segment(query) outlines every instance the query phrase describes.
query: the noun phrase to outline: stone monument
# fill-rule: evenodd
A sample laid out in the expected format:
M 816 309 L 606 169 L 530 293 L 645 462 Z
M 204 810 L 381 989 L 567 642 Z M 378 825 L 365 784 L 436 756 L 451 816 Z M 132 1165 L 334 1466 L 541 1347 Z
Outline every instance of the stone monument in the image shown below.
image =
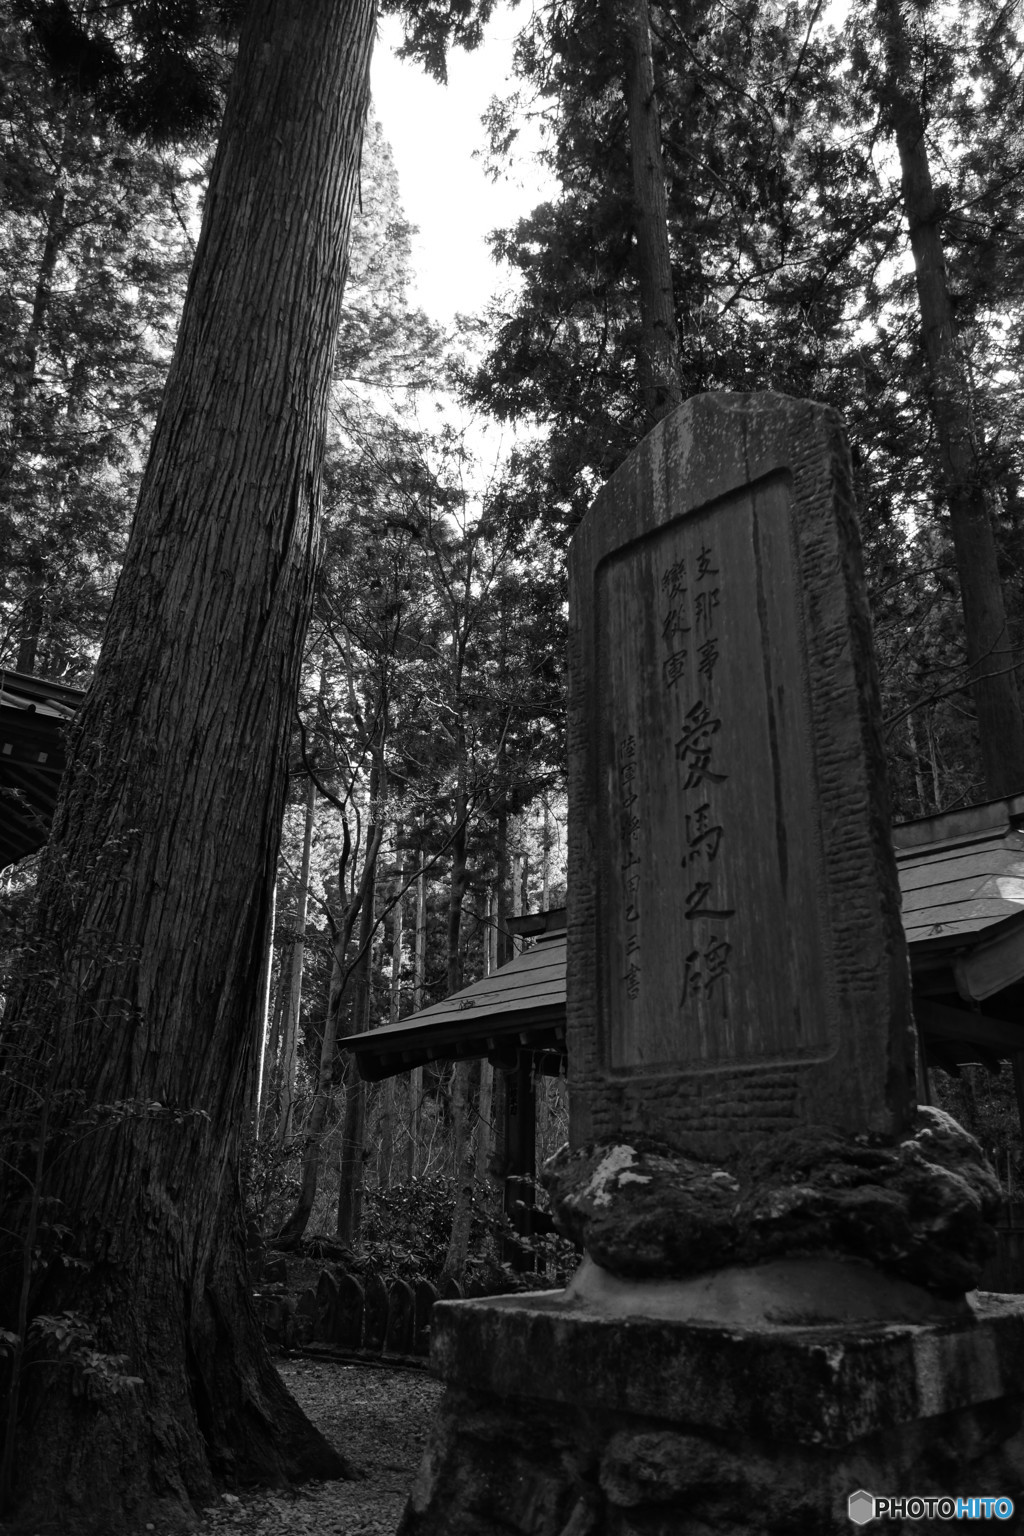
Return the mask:
M 877 1496 L 1010 1496 L 1024 1488 L 1024 1306 L 1015 1298 L 965 1299 L 988 1249 L 998 1187 L 975 1142 L 940 1111 L 916 1108 L 910 984 L 889 835 L 877 693 L 848 461 L 838 417 L 826 408 L 776 395 L 695 398 L 657 426 L 606 486 L 575 537 L 570 558 L 570 828 L 568 1020 L 572 1141 L 546 1171 L 557 1220 L 587 1251 L 568 1290 L 438 1308 L 433 1359 L 448 1386 L 437 1431 L 401 1526 L 402 1536 L 699 1536 L 847 1530 Z

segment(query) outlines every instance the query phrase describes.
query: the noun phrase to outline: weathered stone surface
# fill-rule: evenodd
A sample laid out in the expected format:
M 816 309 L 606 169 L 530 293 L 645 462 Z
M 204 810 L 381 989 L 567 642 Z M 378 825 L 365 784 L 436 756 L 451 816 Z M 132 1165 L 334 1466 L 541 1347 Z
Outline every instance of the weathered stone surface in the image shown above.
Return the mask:
M 336 1342 L 339 1325 L 339 1294 L 337 1281 L 332 1273 L 326 1269 L 321 1271 L 318 1281 L 316 1296 L 316 1306 L 312 1336 L 315 1340 L 331 1343 Z
M 630 1141 L 643 1134 L 702 1159 L 719 1160 L 784 1129 L 814 1123 L 898 1137 L 908 1126 L 914 1095 L 909 977 L 889 835 L 877 693 L 847 454 L 838 417 L 822 406 L 778 396 L 716 394 L 691 400 L 659 424 L 606 485 L 574 538 L 570 556 L 570 740 L 568 1044 L 572 1068 L 571 1143 Z
M 605 1317 L 647 1317 L 730 1328 L 771 1330 L 798 1327 L 860 1328 L 899 1323 L 965 1322 L 971 1315 L 964 1296 L 943 1297 L 865 1262 L 824 1256 L 786 1257 L 748 1266 L 734 1265 L 683 1278 L 632 1279 L 616 1277 L 586 1256 L 562 1296 L 567 1305 L 595 1310 Z
M 331 1341 L 340 1348 L 356 1350 L 360 1348 L 363 1342 L 364 1294 L 362 1286 L 354 1276 L 345 1271 L 339 1271 L 336 1278 L 337 1294 L 334 1329 Z
M 1024 1380 L 1024 1299 L 977 1294 L 965 1322 L 827 1327 L 738 1328 L 693 1323 L 673 1318 L 606 1316 L 592 1307 L 568 1304 L 558 1292 L 437 1305 L 431 1354 L 435 1370 L 451 1386 L 658 1419 L 712 1436 L 729 1433 L 796 1444 L 839 1447 L 903 1424 L 1020 1394 Z
M 415 1297 L 412 1287 L 400 1279 L 392 1282 L 388 1295 L 388 1308 L 384 1347 L 385 1353 L 406 1354 L 412 1353 L 415 1327 Z
M 310 1343 L 313 1336 L 317 1306 L 316 1294 L 310 1289 L 302 1291 L 297 1299 L 293 1321 L 294 1329 L 293 1343 L 295 1347 L 302 1347 Z
M 677 1498 L 682 1492 L 727 1481 L 729 1475 L 723 1476 L 723 1453 L 705 1439 L 668 1430 L 632 1429 L 616 1431 L 604 1449 L 600 1464 L 599 1484 L 611 1503 L 627 1507 Z
M 262 1262 L 261 1280 L 264 1285 L 269 1285 L 273 1284 L 287 1287 L 288 1281 L 287 1263 L 283 1256 L 278 1255 L 273 1257 L 265 1257 Z
M 414 1532 L 436 1536 L 482 1536 L 557 1532 L 561 1536 L 577 1499 L 572 1477 L 558 1452 L 568 1445 L 567 1437 L 543 1415 L 517 1418 L 510 1440 L 511 1419 L 504 1405 L 482 1396 L 446 1395 L 397 1535 Z M 581 1536 L 588 1528 L 580 1525 Z
M 255 1287 L 263 1281 L 264 1266 L 267 1260 L 267 1248 L 258 1224 L 251 1216 L 246 1221 L 245 1233 L 246 1249 L 246 1259 L 250 1282 Z
M 559 1225 L 612 1274 L 625 1277 L 686 1276 L 732 1264 L 751 1264 L 782 1255 L 827 1253 L 863 1259 L 942 1294 L 960 1294 L 974 1287 L 994 1244 L 993 1222 L 1000 1199 L 999 1185 L 976 1141 L 943 1111 L 921 1105 L 912 1133 L 893 1145 L 876 1136 L 847 1134 L 821 1127 L 806 1127 L 769 1138 L 743 1155 L 711 1165 L 647 1141 L 556 1153 L 543 1175 Z
M 438 1298 L 436 1289 L 427 1281 L 420 1279 L 415 1283 L 415 1310 L 414 1353 L 429 1354 L 432 1309 Z
M 388 1291 L 383 1279 L 374 1273 L 367 1278 L 364 1293 L 365 1297 L 363 1319 L 363 1346 L 367 1351 L 379 1353 L 383 1350 L 388 1318 Z
M 295 1299 L 290 1295 L 273 1292 L 263 1292 L 256 1295 L 255 1300 L 257 1311 L 266 1340 L 273 1351 L 284 1350 L 294 1345 L 294 1317 L 296 1306 Z
M 1024 1472 L 1023 1399 L 962 1410 L 834 1449 L 794 1445 L 782 1439 L 755 1441 L 740 1435 L 710 1437 L 625 1414 L 588 1412 L 576 1405 L 556 1410 L 527 1396 L 504 1398 L 452 1388 L 445 1394 L 438 1423 L 399 1528 L 401 1536 L 724 1536 L 848 1536 L 847 1498 L 856 1487 L 913 1489 L 920 1493 L 959 1495 L 965 1487 L 1018 1491 Z M 907 1519 L 878 1526 L 890 1536 L 910 1536 L 942 1526 Z
M 1024 1300 L 980 1297 L 965 1323 L 856 1330 L 794 1329 L 774 1333 L 595 1317 L 542 1294 L 438 1307 L 434 1361 L 448 1385 L 437 1426 L 400 1528 L 400 1536 L 682 1536 L 846 1536 L 848 1495 L 854 1488 L 956 1495 L 979 1488 L 1017 1496 L 1024 1483 Z M 931 1527 L 910 1520 L 885 1527 L 901 1536 Z

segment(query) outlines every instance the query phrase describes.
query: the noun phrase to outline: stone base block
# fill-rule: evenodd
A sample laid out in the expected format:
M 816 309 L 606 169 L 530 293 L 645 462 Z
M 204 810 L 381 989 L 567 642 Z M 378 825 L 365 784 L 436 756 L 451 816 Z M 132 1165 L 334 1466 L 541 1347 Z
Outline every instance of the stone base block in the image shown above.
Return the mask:
M 857 1489 L 888 1496 L 1007 1496 L 1017 1505 L 1011 1520 L 985 1528 L 1024 1530 L 1024 1298 L 975 1293 L 958 1316 L 923 1322 L 863 1321 L 805 1327 L 763 1321 L 751 1328 L 662 1315 L 610 1315 L 571 1291 L 438 1305 L 433 1322 L 433 1364 L 448 1386 L 437 1424 L 400 1527 L 399 1536 L 824 1536 L 858 1530 L 848 1515 L 848 1499 Z M 882 1518 L 865 1524 L 866 1532 L 904 1533 L 973 1528 L 973 1522 Z

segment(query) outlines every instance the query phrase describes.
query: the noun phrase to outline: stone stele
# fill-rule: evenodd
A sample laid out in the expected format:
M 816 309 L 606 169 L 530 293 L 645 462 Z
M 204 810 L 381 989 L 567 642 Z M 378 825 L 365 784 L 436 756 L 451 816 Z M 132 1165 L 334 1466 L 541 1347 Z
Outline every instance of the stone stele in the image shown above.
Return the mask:
M 570 551 L 570 728 L 567 1028 L 570 1065 L 571 1144 L 545 1174 L 560 1225 L 616 1276 L 674 1277 L 791 1253 L 837 1253 L 865 1259 L 949 1296 L 970 1288 L 990 1250 L 998 1187 L 974 1141 L 946 1116 L 917 1112 L 910 979 L 890 833 L 879 703 L 848 455 L 840 420 L 830 408 L 775 395 L 712 394 L 691 400 L 659 424 L 614 475 L 579 528 Z
M 966 1296 L 986 1251 L 998 1187 L 976 1143 L 937 1109 L 916 1110 L 910 984 L 888 828 L 877 693 L 846 450 L 837 416 L 808 401 L 722 394 L 691 400 L 660 424 L 614 476 L 581 526 L 571 549 L 569 971 L 571 1145 L 548 1169 L 556 1216 L 589 1252 L 566 1290 L 437 1305 L 432 1318 L 432 1361 L 448 1390 L 398 1536 L 840 1536 L 883 1495 L 1010 1495 L 1024 1489 L 1024 1308 L 1019 1297 Z M 933 1528 L 913 1517 L 882 1522 L 891 1533 Z
M 915 1098 L 909 972 L 890 836 L 877 688 L 848 458 L 838 415 L 812 403 L 778 396 L 722 394 L 694 398 L 659 424 L 607 483 L 574 537 L 570 553 L 570 821 L 568 1009 L 572 1143 L 650 1137 L 706 1159 L 727 1159 L 769 1134 L 811 1123 L 895 1137 L 909 1127 Z

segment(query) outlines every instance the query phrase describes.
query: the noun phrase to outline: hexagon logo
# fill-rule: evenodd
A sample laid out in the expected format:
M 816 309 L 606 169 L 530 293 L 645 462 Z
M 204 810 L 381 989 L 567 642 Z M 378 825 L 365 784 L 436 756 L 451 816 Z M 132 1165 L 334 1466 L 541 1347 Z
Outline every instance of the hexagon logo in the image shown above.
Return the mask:
M 850 1494 L 848 1501 L 848 1517 L 850 1521 L 858 1525 L 864 1525 L 875 1517 L 875 1500 L 872 1494 L 863 1489 Z

